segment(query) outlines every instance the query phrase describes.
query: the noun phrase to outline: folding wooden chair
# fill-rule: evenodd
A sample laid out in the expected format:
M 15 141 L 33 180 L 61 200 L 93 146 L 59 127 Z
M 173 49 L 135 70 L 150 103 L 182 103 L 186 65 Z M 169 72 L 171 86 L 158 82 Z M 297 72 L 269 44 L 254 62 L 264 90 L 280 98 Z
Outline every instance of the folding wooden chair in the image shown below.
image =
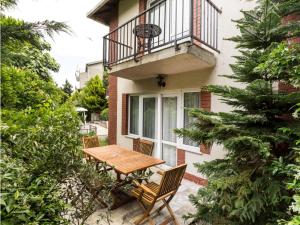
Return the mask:
M 86 136 L 82 138 L 83 146 L 83 148 L 88 148 L 99 147 L 100 145 L 100 144 L 99 140 L 97 136 L 93 136 L 89 137 L 90 136 Z
M 141 139 L 138 139 L 138 144 L 137 148 L 133 149 L 136 151 L 146 155 L 152 156 L 154 146 L 154 142 L 149 141 Z
M 137 187 L 132 190 L 132 196 L 136 197 L 144 212 L 144 214 L 134 222 L 137 225 L 141 224 L 148 220 L 150 224 L 155 225 L 154 221 L 151 217 L 154 213 L 159 213 L 165 206 L 170 214 L 170 216 L 159 225 L 161 225 L 170 223 L 172 221 L 177 225 L 179 225 L 179 223 L 175 216 L 174 212 L 172 210 L 169 205 L 170 202 L 175 195 L 179 187 L 185 172 L 187 164 L 181 165 L 161 173 L 162 177 L 160 184 L 153 182 L 148 183 L 144 185 L 137 182 L 134 182 Z M 161 206 L 152 212 L 152 210 L 156 202 L 161 201 L 164 203 Z

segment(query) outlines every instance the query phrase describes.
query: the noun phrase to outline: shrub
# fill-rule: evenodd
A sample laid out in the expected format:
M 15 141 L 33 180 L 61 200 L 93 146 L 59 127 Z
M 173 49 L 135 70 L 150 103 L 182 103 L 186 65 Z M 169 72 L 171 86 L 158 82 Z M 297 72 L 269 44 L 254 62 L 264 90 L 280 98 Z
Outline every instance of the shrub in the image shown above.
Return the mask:
M 108 121 L 109 117 L 108 119 L 108 108 L 106 108 L 103 110 L 102 111 L 100 115 L 100 119 L 106 121 Z

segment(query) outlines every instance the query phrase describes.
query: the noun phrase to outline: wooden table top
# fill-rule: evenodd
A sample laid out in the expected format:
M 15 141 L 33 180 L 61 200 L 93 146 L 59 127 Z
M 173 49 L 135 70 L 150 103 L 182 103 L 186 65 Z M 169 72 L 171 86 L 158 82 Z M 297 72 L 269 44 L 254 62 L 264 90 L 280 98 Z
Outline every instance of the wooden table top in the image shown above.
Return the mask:
M 113 167 L 117 171 L 123 174 L 127 175 L 133 172 L 140 170 L 146 169 L 153 166 L 165 163 L 164 160 L 153 158 L 155 157 L 148 156 L 138 152 L 121 147 L 117 145 L 107 145 L 109 146 L 98 147 L 83 149 L 85 153 L 102 162 L 106 162 L 109 165 Z

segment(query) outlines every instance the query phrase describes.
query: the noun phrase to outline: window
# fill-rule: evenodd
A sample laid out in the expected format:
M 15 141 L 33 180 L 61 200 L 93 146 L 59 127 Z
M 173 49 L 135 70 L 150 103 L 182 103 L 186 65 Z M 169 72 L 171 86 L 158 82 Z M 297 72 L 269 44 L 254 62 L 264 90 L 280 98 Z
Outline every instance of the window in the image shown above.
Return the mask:
M 195 118 L 190 117 L 189 114 L 189 108 L 199 108 L 200 104 L 200 93 L 198 92 L 186 92 L 188 93 L 184 93 L 184 128 L 190 128 L 195 120 Z M 198 143 L 193 141 L 186 137 L 184 137 L 183 140 L 183 144 L 192 146 L 197 147 L 198 145 Z
M 156 112 L 156 98 L 152 97 L 148 97 L 150 98 L 143 98 L 143 137 L 149 137 L 147 138 L 155 139 L 155 127 L 156 121 L 155 116 Z
M 130 96 L 130 124 L 129 133 L 138 135 L 139 133 L 139 96 Z
M 169 145 L 165 144 L 162 144 L 162 159 L 166 161 L 166 165 L 174 167 L 177 163 L 176 162 L 176 147 L 174 146 Z

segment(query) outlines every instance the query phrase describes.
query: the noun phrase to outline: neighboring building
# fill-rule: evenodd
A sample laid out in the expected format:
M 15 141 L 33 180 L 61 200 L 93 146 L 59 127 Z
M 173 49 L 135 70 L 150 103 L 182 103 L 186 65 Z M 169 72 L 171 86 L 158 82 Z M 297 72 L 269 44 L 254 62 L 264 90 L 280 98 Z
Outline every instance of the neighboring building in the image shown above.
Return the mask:
M 240 85 L 227 78 L 218 76 L 232 73 L 229 64 L 234 62 L 233 56 L 238 54 L 233 43 L 223 39 L 238 34 L 238 30 L 232 20 L 242 18 L 241 9 L 249 9 L 256 5 L 254 1 L 233 0 L 229 1 L 217 0 L 102 0 L 95 8 L 88 13 L 88 17 L 110 27 L 110 33 L 104 37 L 103 54 L 103 65 L 108 68 L 109 76 L 109 143 L 131 148 L 135 148 L 135 138 L 142 138 L 151 140 L 155 142 L 154 156 L 164 159 L 171 166 L 184 163 L 188 163 L 186 178 L 200 184 L 205 184 L 205 179 L 199 176 L 193 164 L 224 157 L 224 151 L 221 146 L 199 146 L 195 143 L 185 138 L 179 138 L 173 133 L 174 128 L 188 127 L 191 120 L 188 115 L 186 107 L 200 107 L 206 110 L 218 112 L 232 110 L 229 106 L 221 103 L 218 97 L 206 91 L 203 87 L 210 84 L 235 85 Z
M 104 70 L 102 61 L 95 61 L 93 62 L 87 63 L 85 67 L 85 71 L 83 72 L 77 71 L 75 75 L 76 77 L 76 79 L 79 83 L 79 89 L 82 89 L 86 84 L 88 80 L 97 75 L 99 75 L 102 80 L 103 76 Z

